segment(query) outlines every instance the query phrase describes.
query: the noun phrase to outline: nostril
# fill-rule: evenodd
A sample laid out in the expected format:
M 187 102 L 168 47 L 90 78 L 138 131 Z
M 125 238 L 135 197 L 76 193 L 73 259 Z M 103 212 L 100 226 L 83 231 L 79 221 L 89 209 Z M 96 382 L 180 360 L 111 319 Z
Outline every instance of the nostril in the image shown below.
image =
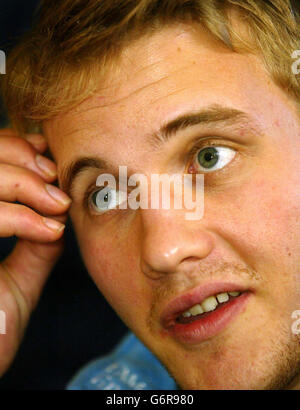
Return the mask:
M 182 264 L 184 262 L 199 262 L 199 258 L 191 256 L 192 257 L 187 257 L 182 260 Z
M 141 265 L 141 269 L 144 275 L 148 278 L 152 280 L 157 280 L 161 279 L 166 276 L 169 272 L 164 272 L 160 270 L 156 270 L 154 269 L 146 263 L 144 261 Z

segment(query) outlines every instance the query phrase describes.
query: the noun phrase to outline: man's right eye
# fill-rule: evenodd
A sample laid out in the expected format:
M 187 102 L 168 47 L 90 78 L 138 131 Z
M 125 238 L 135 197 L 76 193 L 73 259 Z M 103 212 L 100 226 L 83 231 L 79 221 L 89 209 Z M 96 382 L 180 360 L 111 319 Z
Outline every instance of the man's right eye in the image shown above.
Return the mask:
M 99 213 L 103 213 L 116 208 L 127 199 L 124 193 L 119 193 L 121 192 L 107 187 L 98 190 L 93 193 L 90 197 L 90 203 L 92 207 L 95 211 Z

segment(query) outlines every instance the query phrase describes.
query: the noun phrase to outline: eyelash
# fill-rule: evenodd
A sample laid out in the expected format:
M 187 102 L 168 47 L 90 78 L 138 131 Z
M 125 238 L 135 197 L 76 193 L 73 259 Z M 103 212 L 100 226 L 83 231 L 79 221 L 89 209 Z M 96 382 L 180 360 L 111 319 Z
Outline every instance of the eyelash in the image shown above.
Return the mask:
M 215 141 L 200 139 L 195 141 L 195 143 L 187 154 L 184 161 L 188 164 L 185 172 L 189 174 L 188 170 L 190 169 L 196 158 L 195 158 L 198 153 L 205 148 L 213 147 L 216 146 L 221 147 L 221 146 L 225 147 L 225 144 L 223 144 L 219 141 Z M 84 194 L 83 201 L 83 205 L 86 210 L 92 210 L 91 203 L 91 198 L 94 193 L 105 187 L 95 186 L 95 183 L 88 187 L 88 188 Z M 221 171 L 217 170 L 206 174 L 215 174 Z M 227 144 L 226 147 L 234 149 L 231 144 Z M 111 212 L 110 210 L 105 213 Z

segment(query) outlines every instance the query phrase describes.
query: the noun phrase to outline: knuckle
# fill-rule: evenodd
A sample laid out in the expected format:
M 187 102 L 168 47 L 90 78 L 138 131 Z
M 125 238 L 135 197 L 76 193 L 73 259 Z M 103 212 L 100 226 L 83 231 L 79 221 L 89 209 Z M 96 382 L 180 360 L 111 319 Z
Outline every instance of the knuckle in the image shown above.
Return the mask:
M 42 183 L 42 178 L 35 172 L 27 168 L 25 168 L 20 170 L 20 176 L 21 174 L 24 178 L 24 183 L 27 184 L 40 187 Z
M 19 218 L 23 220 L 24 222 L 31 221 L 34 219 L 34 212 L 24 204 L 14 204 L 14 212 L 18 214 Z
M 0 235 L 6 237 L 14 235 L 18 237 L 21 236 L 23 238 L 24 234 L 29 238 L 31 237 L 36 239 L 37 235 L 41 235 L 45 232 L 45 228 L 42 222 L 42 217 L 31 209 L 22 204 L 15 204 L 0 202 Z
M 0 139 L 0 146 L 3 145 L 8 145 L 12 147 L 14 147 L 14 152 L 19 151 L 23 153 L 21 154 L 27 155 L 31 155 L 32 156 L 35 150 L 31 144 L 23 138 L 15 135 L 3 135 Z
M 16 147 L 24 157 L 23 159 L 24 163 L 26 163 L 31 160 L 33 160 L 35 153 L 35 151 L 32 145 L 24 139 L 22 138 L 15 138 Z
M 14 209 L 11 211 L 18 217 L 14 219 L 16 222 L 21 224 L 28 228 L 34 224 L 38 223 L 38 219 L 40 219 L 39 215 L 36 214 L 33 210 L 22 204 L 14 204 Z
M 14 219 L 15 227 L 15 232 L 26 232 L 29 236 L 35 234 L 40 231 L 45 231 L 42 221 L 42 217 L 35 212 L 31 209 L 22 204 L 18 204 L 15 212 L 17 213 L 18 217 Z
M 20 188 L 22 185 L 26 187 L 26 184 L 32 183 L 36 184 L 41 183 L 42 179 L 37 173 L 27 168 L 24 168 L 20 166 L 9 164 L 0 163 L 0 174 L 2 179 L 7 181 L 10 180 L 15 179 L 13 186 L 16 188 Z

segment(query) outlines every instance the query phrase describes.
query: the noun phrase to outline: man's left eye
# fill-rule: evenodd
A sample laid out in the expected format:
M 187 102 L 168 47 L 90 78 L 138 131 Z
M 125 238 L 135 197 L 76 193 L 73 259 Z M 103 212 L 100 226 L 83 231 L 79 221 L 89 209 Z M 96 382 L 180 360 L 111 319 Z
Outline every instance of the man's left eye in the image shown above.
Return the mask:
M 236 150 L 226 147 L 215 147 L 207 147 L 199 151 L 196 156 L 197 168 L 200 167 L 199 171 L 206 172 L 210 172 L 218 170 L 224 167 L 233 160 L 236 154 Z

